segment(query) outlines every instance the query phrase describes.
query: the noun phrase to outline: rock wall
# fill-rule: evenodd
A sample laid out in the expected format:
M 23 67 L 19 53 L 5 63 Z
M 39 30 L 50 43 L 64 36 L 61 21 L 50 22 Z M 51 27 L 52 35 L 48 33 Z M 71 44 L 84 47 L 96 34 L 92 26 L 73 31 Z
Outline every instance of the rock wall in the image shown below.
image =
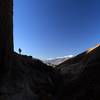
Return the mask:
M 13 0 L 0 0 L 0 80 L 3 74 L 4 77 L 4 73 L 6 73 L 8 69 L 8 67 L 10 60 L 10 56 L 13 52 Z
M 1 60 L 3 57 L 7 57 L 7 55 L 13 52 L 13 0 L 0 0 L 0 54 Z

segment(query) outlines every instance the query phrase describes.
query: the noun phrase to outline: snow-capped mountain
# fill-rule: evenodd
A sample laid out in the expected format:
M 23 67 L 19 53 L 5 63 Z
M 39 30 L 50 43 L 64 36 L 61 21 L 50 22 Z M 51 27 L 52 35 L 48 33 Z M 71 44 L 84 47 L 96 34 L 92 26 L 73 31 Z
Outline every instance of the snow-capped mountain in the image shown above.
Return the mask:
M 69 55 L 67 56 L 54 58 L 51 58 L 47 60 L 46 60 L 43 62 L 49 65 L 58 65 L 66 60 L 67 60 L 73 57 L 73 55 Z

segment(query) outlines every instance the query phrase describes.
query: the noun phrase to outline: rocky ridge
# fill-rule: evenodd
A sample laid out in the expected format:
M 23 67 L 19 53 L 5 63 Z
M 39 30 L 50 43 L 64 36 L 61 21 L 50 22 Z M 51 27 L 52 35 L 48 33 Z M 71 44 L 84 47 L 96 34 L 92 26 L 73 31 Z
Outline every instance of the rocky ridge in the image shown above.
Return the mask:
M 100 77 L 99 79 L 100 73 L 100 45 L 99 45 L 94 48 L 90 49 L 89 49 L 86 51 L 70 59 L 69 59 L 58 65 L 54 68 L 51 66 L 47 65 L 40 60 L 36 59 L 32 59 L 32 57 L 25 56 L 14 53 L 10 58 L 7 71 L 0 80 L 0 100 L 85 100 L 83 99 L 90 100 L 99 100 L 100 98 Z

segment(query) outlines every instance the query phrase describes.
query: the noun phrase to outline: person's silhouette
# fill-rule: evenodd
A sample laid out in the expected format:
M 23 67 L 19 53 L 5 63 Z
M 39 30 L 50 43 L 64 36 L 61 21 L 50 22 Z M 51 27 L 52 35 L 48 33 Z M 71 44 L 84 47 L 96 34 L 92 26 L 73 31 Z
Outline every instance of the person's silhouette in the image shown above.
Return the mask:
M 19 54 L 21 54 L 22 51 L 19 47 L 18 52 L 19 50 Z

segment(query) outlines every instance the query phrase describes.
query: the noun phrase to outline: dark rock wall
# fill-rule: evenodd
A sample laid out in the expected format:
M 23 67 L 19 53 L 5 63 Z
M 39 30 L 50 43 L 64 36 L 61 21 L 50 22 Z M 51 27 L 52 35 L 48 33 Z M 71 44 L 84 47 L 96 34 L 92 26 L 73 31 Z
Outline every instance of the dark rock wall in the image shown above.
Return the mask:
M 2 80 L 5 75 L 6 72 L 8 71 L 9 67 L 8 68 L 10 61 L 10 56 L 13 52 L 13 0 L 0 0 L 0 80 Z M 1 85 L 3 83 L 1 82 L 0 82 Z
M 0 0 L 0 62 L 5 56 L 5 59 L 9 59 L 7 58 L 9 54 L 13 52 L 13 0 Z

